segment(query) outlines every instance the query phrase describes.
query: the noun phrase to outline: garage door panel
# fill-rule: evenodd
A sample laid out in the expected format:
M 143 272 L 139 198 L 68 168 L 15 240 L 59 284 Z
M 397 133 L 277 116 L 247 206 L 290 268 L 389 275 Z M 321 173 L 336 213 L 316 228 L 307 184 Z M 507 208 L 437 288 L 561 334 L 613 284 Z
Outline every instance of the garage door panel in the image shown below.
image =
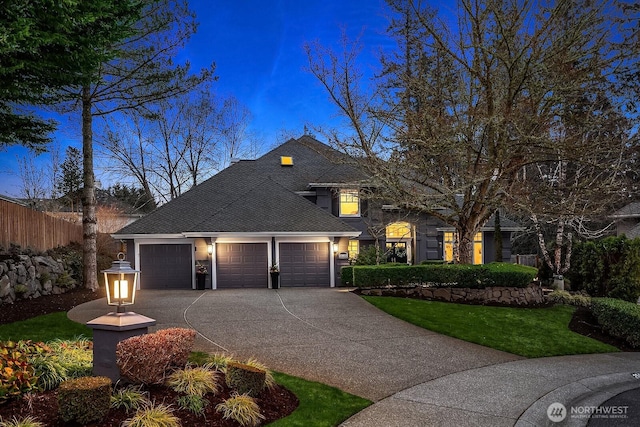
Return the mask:
M 330 256 L 328 243 L 280 243 L 280 283 L 282 287 L 305 286 L 330 286 Z
M 140 289 L 192 289 L 192 248 L 191 244 L 154 244 L 152 245 L 140 245 Z
M 268 287 L 268 247 L 266 243 L 220 243 L 216 245 L 216 251 L 217 263 L 216 267 L 218 288 L 232 288 L 253 287 L 264 288 Z

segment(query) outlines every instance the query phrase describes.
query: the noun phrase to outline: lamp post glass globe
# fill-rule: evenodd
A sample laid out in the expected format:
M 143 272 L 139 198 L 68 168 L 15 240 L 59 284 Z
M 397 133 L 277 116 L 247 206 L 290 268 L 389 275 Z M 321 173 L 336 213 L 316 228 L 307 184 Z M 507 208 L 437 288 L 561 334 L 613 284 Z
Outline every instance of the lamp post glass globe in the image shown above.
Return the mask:
M 123 253 L 118 253 L 118 260 L 112 262 L 112 267 L 103 271 L 107 293 L 107 304 L 117 306 L 117 312 L 126 312 L 125 306 L 134 304 L 138 278 L 140 271 L 132 269 L 129 262 L 125 261 L 125 257 Z

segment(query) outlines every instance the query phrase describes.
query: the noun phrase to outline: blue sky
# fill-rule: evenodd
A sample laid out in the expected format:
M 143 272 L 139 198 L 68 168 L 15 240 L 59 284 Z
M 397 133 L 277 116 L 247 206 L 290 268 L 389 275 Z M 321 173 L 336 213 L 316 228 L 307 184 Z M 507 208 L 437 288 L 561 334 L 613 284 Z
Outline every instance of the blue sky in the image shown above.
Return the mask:
M 250 110 L 253 116 L 251 128 L 266 148 L 274 144 L 279 133 L 283 131 L 301 136 L 305 125 L 326 127 L 340 124 L 335 117 L 335 111 L 327 97 L 327 93 L 310 73 L 306 72 L 307 58 L 303 48 L 304 43 L 319 40 L 323 45 L 337 46 L 343 27 L 352 38 L 359 36 L 363 46 L 362 59 L 363 71 L 373 71 L 377 63 L 377 53 L 388 41 L 384 33 L 388 23 L 383 0 L 242 0 L 189 0 L 190 6 L 196 13 L 201 26 L 192 38 L 178 61 L 189 60 L 197 70 L 215 61 L 218 80 L 213 88 L 221 95 L 233 95 Z M 0 152 L 0 195 L 20 196 L 19 180 L 15 156 L 31 156 L 27 150 L 17 147 Z M 62 148 L 71 145 L 80 148 L 79 123 L 74 119 L 63 118 L 55 138 Z M 45 155 L 36 160 L 43 163 L 47 160 Z M 97 179 L 102 179 L 98 170 Z
M 216 74 L 220 77 L 216 88 L 222 93 L 234 94 L 251 110 L 254 116 L 253 130 L 263 134 L 267 142 L 274 133 L 281 129 L 302 133 L 305 122 L 318 125 L 331 121 L 331 112 L 328 106 L 327 95 L 313 76 L 304 70 L 307 60 L 303 47 L 304 43 L 317 40 L 326 45 L 333 45 L 339 40 L 342 26 L 354 38 L 362 32 L 363 52 L 363 61 L 375 64 L 375 55 L 381 45 L 387 41 L 384 34 L 387 23 L 382 0 L 317 0 L 241 1 L 227 0 L 210 2 L 206 0 L 191 0 L 190 4 L 196 12 L 201 23 L 199 30 L 187 49 L 186 55 L 197 68 L 212 60 L 216 62 Z

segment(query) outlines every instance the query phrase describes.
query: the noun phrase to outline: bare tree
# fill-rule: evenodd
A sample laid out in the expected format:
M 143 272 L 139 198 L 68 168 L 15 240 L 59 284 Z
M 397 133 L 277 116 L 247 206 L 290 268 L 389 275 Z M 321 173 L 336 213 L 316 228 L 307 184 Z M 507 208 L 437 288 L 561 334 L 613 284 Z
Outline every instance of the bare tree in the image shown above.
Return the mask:
M 101 142 L 107 157 L 113 160 L 113 165 L 109 166 L 110 170 L 128 171 L 143 188 L 151 190 L 158 200 L 165 202 L 173 199 L 230 164 L 231 157 L 253 158 L 259 150 L 247 129 L 250 117 L 249 111 L 234 98 L 216 98 L 206 86 L 193 93 L 186 93 L 174 99 L 160 101 L 148 107 L 154 113 L 141 116 L 136 114 L 123 116 L 123 120 L 111 124 L 106 130 Z
M 458 0 L 454 25 L 420 2 L 408 0 L 388 0 L 392 15 L 389 33 L 396 43 L 396 51 L 381 57 L 381 71 L 367 88 L 357 65 L 359 45 L 346 43 L 342 55 L 316 44 L 308 44 L 309 70 L 317 77 L 348 124 L 348 131 L 327 133 L 328 140 L 355 156 L 386 191 L 386 196 L 400 206 L 425 212 L 442 220 L 456 229 L 458 245 L 454 252 L 460 263 L 471 263 L 473 237 L 497 209 L 506 204 L 522 185 L 521 175 L 524 168 L 551 160 L 570 160 L 581 164 L 611 150 L 610 143 L 619 148 L 619 140 L 612 142 L 600 136 L 585 148 L 583 138 L 572 134 L 578 128 L 564 125 L 568 137 L 558 138 L 558 123 L 565 123 L 583 108 L 576 100 L 606 97 L 614 110 L 620 110 L 624 99 L 611 96 L 620 74 L 619 64 L 637 63 L 637 47 L 623 42 L 634 29 L 635 17 L 610 2 L 594 2 L 586 0 L 560 0 L 548 3 L 532 2 Z M 601 123 L 592 115 L 583 115 L 579 135 L 595 136 Z
M 217 133 L 218 131 L 221 147 L 219 154 L 222 167 L 221 169 L 229 165 L 231 160 L 235 158 L 243 158 L 247 159 L 256 157 L 257 153 L 256 141 L 252 134 L 248 130 L 252 117 L 251 113 L 247 107 L 241 104 L 237 98 L 231 96 L 224 100 L 219 111 L 218 126 Z
M 146 139 L 145 123 L 140 115 L 133 114 L 130 122 L 122 120 L 116 121 L 111 125 L 105 128 L 101 140 L 101 146 L 107 151 L 106 162 L 112 162 L 114 166 L 106 165 L 106 169 L 111 170 L 118 174 L 121 179 L 130 177 L 138 182 L 146 194 L 151 195 L 150 201 L 155 205 L 155 200 L 151 175 L 154 169 L 154 159 L 151 149 L 151 141 Z
M 42 175 L 41 168 L 35 165 L 33 156 L 16 157 L 21 184 L 20 194 L 27 200 L 29 205 L 33 208 L 38 206 L 41 199 L 45 198 L 49 191 L 49 190 L 46 186 L 46 181 L 42 179 Z

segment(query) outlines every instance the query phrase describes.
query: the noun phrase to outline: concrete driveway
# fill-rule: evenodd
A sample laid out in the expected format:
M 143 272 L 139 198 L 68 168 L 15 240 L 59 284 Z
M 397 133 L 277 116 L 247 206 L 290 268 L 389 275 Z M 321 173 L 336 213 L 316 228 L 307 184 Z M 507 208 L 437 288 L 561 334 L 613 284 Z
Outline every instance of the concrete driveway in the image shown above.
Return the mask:
M 522 359 L 517 356 L 458 340 L 416 327 L 388 315 L 373 307 L 356 295 L 339 288 L 294 288 L 281 290 L 257 289 L 190 291 L 139 291 L 134 311 L 157 320 L 156 329 L 178 326 L 195 328 L 199 334 L 196 346 L 198 350 L 229 353 L 242 358 L 254 357 L 273 369 L 330 385 L 377 402 L 402 390 L 457 372 Z M 104 298 L 76 307 L 68 313 L 72 320 L 84 323 L 110 311 Z

